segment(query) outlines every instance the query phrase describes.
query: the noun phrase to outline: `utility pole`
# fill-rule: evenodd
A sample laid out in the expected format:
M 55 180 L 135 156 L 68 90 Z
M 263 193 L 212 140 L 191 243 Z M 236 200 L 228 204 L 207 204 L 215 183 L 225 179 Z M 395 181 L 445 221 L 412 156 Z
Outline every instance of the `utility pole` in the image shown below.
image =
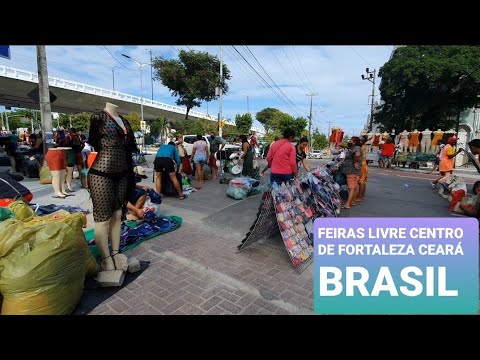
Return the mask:
M 330 135 L 330 127 L 332 123 L 333 125 L 333 121 L 329 121 L 327 122 L 328 124 L 328 130 L 327 139 Z
M 219 95 L 219 104 L 218 125 L 218 132 L 220 137 L 222 137 L 222 128 L 221 124 L 222 120 L 222 105 L 223 91 L 222 87 L 223 79 L 223 46 L 220 46 L 220 74 Z
M 45 155 L 47 150 L 46 146 L 45 135 L 48 132 L 52 132 L 52 119 L 50 99 L 50 95 L 48 77 L 46 54 L 46 50 L 45 45 L 36 45 L 37 53 L 37 65 L 38 69 L 39 89 L 40 108 L 41 114 L 41 119 L 43 142 L 43 149 Z
M 369 68 L 366 68 L 366 76 L 362 74 L 362 80 L 367 80 L 371 82 L 372 82 L 371 106 L 370 117 L 370 119 L 368 127 L 368 132 L 372 131 L 373 126 L 374 108 L 375 85 L 376 71 L 376 69 L 373 69 L 373 71 L 369 71 Z
M 153 101 L 154 96 L 153 91 L 153 80 L 154 82 L 153 75 L 153 62 L 152 51 L 153 50 L 149 49 L 150 56 L 150 60 L 151 76 L 151 100 Z
M 112 68 L 112 88 L 114 92 L 115 90 L 115 77 L 114 70 L 116 66 Z
M 315 96 L 319 94 L 317 93 L 314 93 L 310 94 L 306 94 L 306 96 L 310 96 L 311 98 L 310 110 L 309 121 L 309 125 L 308 134 L 309 138 L 308 139 L 310 149 L 312 146 L 312 135 L 311 131 L 312 123 L 312 116 L 313 100 L 313 96 Z

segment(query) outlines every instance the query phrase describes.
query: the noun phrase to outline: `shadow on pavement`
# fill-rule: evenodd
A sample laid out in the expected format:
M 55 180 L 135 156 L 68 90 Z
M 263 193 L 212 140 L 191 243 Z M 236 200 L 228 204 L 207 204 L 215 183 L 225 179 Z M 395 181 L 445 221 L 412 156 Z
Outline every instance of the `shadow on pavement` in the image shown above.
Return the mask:
M 130 274 L 128 272 L 125 276 L 125 279 L 122 286 L 116 287 L 106 287 L 106 288 L 99 286 L 97 282 L 92 278 L 87 279 L 85 283 L 84 293 L 78 305 L 72 314 L 73 315 L 86 315 L 121 289 L 132 282 L 150 266 L 150 261 L 140 261 L 141 269 L 140 271 Z

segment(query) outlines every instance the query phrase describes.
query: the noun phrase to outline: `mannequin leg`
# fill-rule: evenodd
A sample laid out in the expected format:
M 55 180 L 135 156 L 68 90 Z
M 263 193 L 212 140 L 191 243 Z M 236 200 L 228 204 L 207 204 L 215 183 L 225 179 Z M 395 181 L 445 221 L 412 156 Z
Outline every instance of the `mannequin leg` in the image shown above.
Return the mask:
M 63 186 L 65 185 L 66 177 L 66 173 L 67 173 L 66 169 L 61 171 L 60 172 L 61 177 L 60 182 L 60 189 L 61 193 L 65 196 L 66 195 L 68 196 L 69 194 L 64 191 Z
M 95 237 L 95 243 L 99 252 L 101 259 L 102 259 L 101 264 L 101 271 L 106 271 L 115 270 L 115 265 L 113 260 L 110 255 L 109 246 L 109 240 L 108 236 L 111 218 L 109 220 L 101 222 L 95 222 L 95 232 L 94 230 Z
M 67 189 L 69 192 L 73 192 L 72 184 L 73 178 L 73 174 L 74 168 L 72 167 L 67 167 L 66 174 L 66 183 Z
M 62 183 L 62 170 L 58 171 L 51 171 L 52 177 L 52 186 L 54 190 L 54 197 L 61 198 L 65 198 L 66 196 L 62 193 L 61 189 Z
M 111 253 L 116 269 L 126 271 L 128 270 L 128 261 L 127 257 L 123 254 L 119 253 L 120 241 L 121 224 L 122 208 L 113 213 L 110 222 L 109 227 L 109 231 L 111 242 Z

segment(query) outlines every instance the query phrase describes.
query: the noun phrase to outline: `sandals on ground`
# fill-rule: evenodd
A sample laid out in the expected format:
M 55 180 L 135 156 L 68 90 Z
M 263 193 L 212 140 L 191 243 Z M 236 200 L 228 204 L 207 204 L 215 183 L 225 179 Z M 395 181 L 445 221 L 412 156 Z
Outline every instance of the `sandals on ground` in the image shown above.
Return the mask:
M 187 195 L 183 195 L 178 198 L 181 200 L 183 200 L 189 197 Z

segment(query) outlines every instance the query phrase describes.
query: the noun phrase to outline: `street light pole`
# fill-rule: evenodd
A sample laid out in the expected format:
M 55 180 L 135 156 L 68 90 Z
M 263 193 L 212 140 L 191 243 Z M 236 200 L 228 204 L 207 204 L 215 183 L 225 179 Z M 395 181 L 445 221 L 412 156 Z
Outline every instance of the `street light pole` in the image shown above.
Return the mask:
M 146 149 L 145 144 L 145 131 L 143 127 L 144 121 L 143 100 L 143 73 L 142 69 L 145 65 L 146 66 L 150 64 L 142 63 L 134 59 L 127 55 L 123 54 L 120 54 L 123 56 L 130 59 L 136 63 L 138 65 L 140 74 L 141 95 L 140 98 L 141 98 L 140 102 L 141 118 L 141 125 L 143 129 L 142 128 L 144 150 Z
M 367 80 L 371 82 L 372 82 L 371 107 L 370 119 L 369 124 L 368 131 L 372 131 L 373 124 L 374 106 L 375 81 L 376 75 L 376 69 L 373 69 L 373 71 L 369 71 L 369 68 L 366 68 L 366 76 L 362 74 L 362 80 Z
M 247 94 L 242 94 L 242 96 L 246 96 L 247 104 L 247 113 L 250 114 L 249 107 L 249 95 Z
M 151 75 L 151 99 L 153 102 L 154 97 L 153 92 L 153 62 L 152 51 L 151 49 L 147 49 L 145 50 L 149 50 L 150 55 L 150 59 Z
M 115 76 L 114 69 L 118 66 L 114 66 L 112 69 L 112 88 L 114 92 L 115 90 Z

